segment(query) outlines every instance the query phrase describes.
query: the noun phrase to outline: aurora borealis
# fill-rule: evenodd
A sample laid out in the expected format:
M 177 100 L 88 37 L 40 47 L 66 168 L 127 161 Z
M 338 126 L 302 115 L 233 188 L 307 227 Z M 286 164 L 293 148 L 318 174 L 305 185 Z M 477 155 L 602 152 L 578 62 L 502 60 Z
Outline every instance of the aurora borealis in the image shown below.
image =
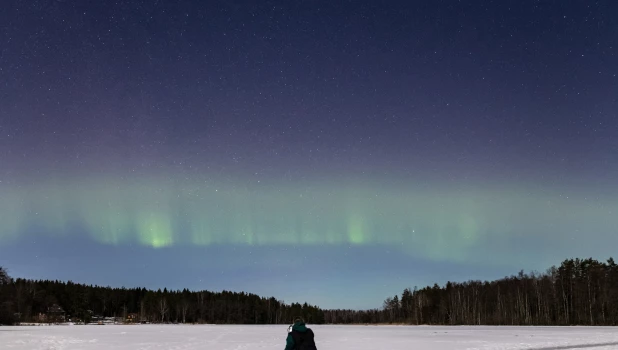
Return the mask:
M 401 289 L 454 279 L 495 278 L 520 270 L 544 268 L 570 256 L 609 257 L 618 242 L 618 101 L 617 25 L 610 15 L 618 10 L 616 3 L 601 0 L 593 5 L 552 2 L 462 3 L 282 2 L 166 2 L 24 1 L 10 0 L 1 12 L 0 99 L 0 263 L 17 275 L 34 278 L 62 278 L 96 284 L 178 288 L 236 289 L 329 307 L 378 308 L 382 299 Z M 304 280 L 293 274 L 307 267 Z
M 136 244 L 154 248 L 178 246 L 240 245 L 259 246 L 385 245 L 409 254 L 431 260 L 464 262 L 473 260 L 490 239 L 504 240 L 513 237 L 551 237 L 551 232 L 561 231 L 563 239 L 578 238 L 576 233 L 588 231 L 592 220 L 596 234 L 612 234 L 615 222 L 614 215 L 618 206 L 611 198 L 584 199 L 579 193 L 569 197 L 555 193 L 519 193 L 517 189 L 482 187 L 465 189 L 397 187 L 391 188 L 359 183 L 355 184 L 264 186 L 254 187 L 222 183 L 209 185 L 144 177 L 108 184 L 110 176 L 93 176 L 85 180 L 56 183 L 40 183 L 19 189 L 8 189 L 3 192 L 2 241 L 7 242 L 31 231 L 30 227 L 42 228 L 45 234 L 61 238 L 78 227 L 95 242 L 110 245 Z M 497 247 L 494 253 L 508 253 L 510 247 Z

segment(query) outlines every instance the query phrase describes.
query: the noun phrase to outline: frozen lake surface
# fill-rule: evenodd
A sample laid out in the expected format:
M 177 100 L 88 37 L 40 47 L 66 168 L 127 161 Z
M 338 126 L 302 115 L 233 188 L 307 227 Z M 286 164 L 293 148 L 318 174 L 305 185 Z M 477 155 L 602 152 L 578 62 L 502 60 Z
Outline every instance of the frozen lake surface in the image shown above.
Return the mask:
M 618 328 L 606 327 L 476 327 L 460 326 L 456 327 L 432 326 L 318 326 L 308 325 L 316 332 L 316 340 L 319 350 L 343 350 L 347 349 L 364 350 L 404 350 L 499 349 L 505 350 L 526 349 L 564 350 L 569 349 L 618 349 Z M 138 350 L 164 349 L 177 350 L 209 349 L 216 350 L 267 349 L 284 349 L 287 326 L 283 325 L 275 326 L 187 325 L 106 325 L 102 326 L 54 326 L 0 327 L 0 349 L 74 350 L 79 349 L 92 350 L 115 349 Z

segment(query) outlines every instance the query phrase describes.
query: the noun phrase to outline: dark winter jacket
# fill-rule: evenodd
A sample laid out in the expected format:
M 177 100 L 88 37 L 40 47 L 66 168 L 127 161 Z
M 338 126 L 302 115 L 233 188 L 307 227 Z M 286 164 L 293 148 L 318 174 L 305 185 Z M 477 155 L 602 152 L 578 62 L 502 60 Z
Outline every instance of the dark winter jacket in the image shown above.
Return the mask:
M 285 350 L 317 350 L 314 340 L 314 335 L 313 331 L 309 328 L 307 328 L 304 322 L 295 322 L 292 327 L 292 331 L 288 333 Z

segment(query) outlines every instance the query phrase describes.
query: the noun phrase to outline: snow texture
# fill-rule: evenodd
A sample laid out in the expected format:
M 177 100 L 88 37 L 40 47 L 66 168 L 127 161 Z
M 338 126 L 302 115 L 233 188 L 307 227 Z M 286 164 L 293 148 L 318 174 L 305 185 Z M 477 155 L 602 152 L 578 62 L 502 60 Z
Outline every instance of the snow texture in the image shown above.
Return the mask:
M 504 350 L 527 349 L 559 350 L 578 349 L 598 350 L 605 349 L 618 349 L 618 329 L 610 327 L 493 327 L 371 326 L 310 326 L 315 331 L 318 350 L 343 350 L 347 349 L 364 350 L 413 350 L 489 349 Z M 186 325 L 106 325 L 102 326 L 56 326 L 0 327 L 0 349 L 31 350 L 101 350 L 105 349 L 136 350 L 185 350 L 202 349 L 221 350 L 284 349 L 287 325 L 274 326 Z

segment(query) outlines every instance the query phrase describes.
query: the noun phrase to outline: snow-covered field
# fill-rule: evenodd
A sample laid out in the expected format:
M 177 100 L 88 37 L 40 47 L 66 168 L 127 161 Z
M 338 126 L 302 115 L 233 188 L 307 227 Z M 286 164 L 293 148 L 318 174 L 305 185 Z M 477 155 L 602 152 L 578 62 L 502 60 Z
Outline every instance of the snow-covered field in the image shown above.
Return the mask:
M 318 349 L 323 350 L 343 350 L 347 349 L 364 350 L 398 350 L 503 349 L 540 349 L 551 350 L 574 349 L 618 349 L 618 328 L 602 327 L 482 327 L 380 326 L 309 326 L 315 330 Z M 137 325 L 133 326 L 107 325 L 103 326 L 50 326 L 28 327 L 0 327 L 0 349 L 29 349 L 46 350 L 103 349 L 151 350 L 165 349 L 176 350 L 189 349 L 235 350 L 248 349 L 285 349 L 286 325 L 275 326 L 157 325 Z

